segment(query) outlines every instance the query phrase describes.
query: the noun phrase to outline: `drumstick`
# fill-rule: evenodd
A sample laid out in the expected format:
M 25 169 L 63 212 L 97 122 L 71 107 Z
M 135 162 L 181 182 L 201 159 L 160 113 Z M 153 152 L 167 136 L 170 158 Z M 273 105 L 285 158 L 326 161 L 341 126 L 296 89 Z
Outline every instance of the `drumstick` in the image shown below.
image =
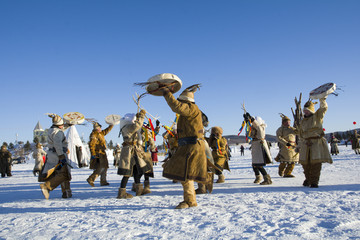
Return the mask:
M 155 120 L 159 119 L 159 117 L 155 117 L 152 115 L 141 106 L 140 105 L 139 101 L 140 101 L 141 96 L 140 94 L 140 97 L 137 98 L 140 100 L 137 101 L 133 95 L 133 98 L 134 102 L 137 104 L 138 108 L 137 112 L 139 112 L 139 110 L 140 108 L 145 110 L 147 112 L 145 113 L 151 116 L 149 117 L 151 117 Z M 148 120 L 150 118 L 145 115 L 145 116 Z M 136 92 L 135 94 L 138 96 L 139 96 Z

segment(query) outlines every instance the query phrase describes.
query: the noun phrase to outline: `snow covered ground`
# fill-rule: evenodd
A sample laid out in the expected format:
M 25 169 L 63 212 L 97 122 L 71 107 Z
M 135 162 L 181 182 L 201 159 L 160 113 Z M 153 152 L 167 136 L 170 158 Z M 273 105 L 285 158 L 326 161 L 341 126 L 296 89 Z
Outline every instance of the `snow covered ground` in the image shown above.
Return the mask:
M 350 147 L 340 146 L 340 154 L 333 157 L 334 164 L 324 164 L 318 189 L 301 187 L 304 179 L 301 166 L 297 165 L 294 171 L 295 179 L 281 178 L 277 175 L 278 162 L 266 167 L 273 180 L 273 185 L 263 186 L 253 184 L 254 176 L 251 166 L 250 151 L 246 149 L 245 156 L 241 157 L 237 148 L 230 162 L 231 172 L 225 172 L 226 183 L 214 185 L 213 194 L 197 196 L 198 207 L 180 210 L 173 209 L 182 199 L 182 184 L 174 184 L 169 180 L 161 177 L 162 169 L 160 165 L 155 166 L 155 178 L 151 180 L 152 194 L 125 200 L 116 199 L 121 177 L 116 174 L 116 169 L 111 167 L 107 173 L 110 186 L 100 187 L 98 178 L 95 188 L 91 188 L 85 180 L 92 171 L 88 169 L 73 169 L 72 173 L 73 179 L 71 183 L 74 198 L 62 200 L 60 187 L 51 192 L 49 201 L 44 199 L 36 178 L 32 175 L 33 162 L 13 166 L 13 178 L 0 178 L 0 239 L 360 239 L 360 156 L 354 154 Z M 276 157 L 277 149 L 272 147 L 272 155 Z M 133 181 L 128 181 L 129 190 Z

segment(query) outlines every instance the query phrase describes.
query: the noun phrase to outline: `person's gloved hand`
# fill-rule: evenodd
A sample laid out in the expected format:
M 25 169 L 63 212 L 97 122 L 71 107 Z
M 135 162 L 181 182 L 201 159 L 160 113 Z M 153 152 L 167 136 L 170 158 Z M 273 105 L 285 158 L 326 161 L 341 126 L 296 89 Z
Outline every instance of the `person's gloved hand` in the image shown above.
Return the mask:
M 58 167 L 57 166 L 56 170 L 60 170 L 65 164 L 66 166 L 67 161 L 66 160 L 65 155 L 60 155 L 59 158 L 59 163 L 60 163 Z
M 163 96 L 167 95 L 170 91 L 168 87 L 162 87 L 161 89 Z
M 251 116 L 250 113 L 247 112 L 246 115 L 248 119 L 252 122 L 255 120 L 254 117 Z
M 159 126 L 160 125 L 160 121 L 158 120 L 156 120 L 156 126 Z
M 146 110 L 142 109 L 141 110 L 141 111 L 136 114 L 137 119 L 138 118 L 143 117 L 146 115 Z

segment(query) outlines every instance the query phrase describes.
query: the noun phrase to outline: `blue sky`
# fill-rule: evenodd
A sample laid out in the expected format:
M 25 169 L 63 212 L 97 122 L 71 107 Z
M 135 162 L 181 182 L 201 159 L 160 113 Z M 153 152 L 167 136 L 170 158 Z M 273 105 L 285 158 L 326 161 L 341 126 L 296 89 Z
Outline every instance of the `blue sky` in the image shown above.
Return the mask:
M 208 116 L 211 126 L 221 126 L 226 134 L 237 134 L 242 120 L 241 105 L 244 101 L 247 109 L 254 116 L 260 115 L 268 124 L 267 133 L 273 134 L 280 125 L 280 112 L 290 116 L 295 97 L 303 92 L 303 103 L 311 90 L 326 82 L 334 82 L 343 89 L 338 97 L 332 96 L 328 98 L 329 109 L 324 120 L 324 127 L 327 132 L 354 129 L 353 121 L 360 122 L 360 114 L 357 109 L 360 74 L 360 1 L 311 0 L 307 1 L 168 1 L 94 1 L 90 0 L 66 1 L 24 1 L 2 0 L 0 4 L 0 70 L 2 114 L 0 120 L 0 141 L 14 142 L 17 132 L 21 141 L 32 140 L 32 132 L 38 120 L 45 129 L 51 125 L 51 119 L 43 114 L 51 111 L 61 115 L 73 111 L 82 112 L 87 118 L 94 118 L 104 125 L 104 118 L 110 114 L 122 115 L 138 110 L 131 97 L 136 93 L 143 93 L 143 89 L 132 85 L 136 82 L 143 82 L 155 74 L 169 72 L 177 75 L 183 80 L 183 88 L 196 83 L 202 83 L 202 89 L 194 95 L 197 103 Z M 151 114 L 160 116 L 162 124 L 169 124 L 175 117 L 163 98 L 149 95 L 142 100 L 142 104 Z M 77 126 L 79 132 L 87 140 L 92 126 Z M 119 143 L 118 126 L 105 138 Z

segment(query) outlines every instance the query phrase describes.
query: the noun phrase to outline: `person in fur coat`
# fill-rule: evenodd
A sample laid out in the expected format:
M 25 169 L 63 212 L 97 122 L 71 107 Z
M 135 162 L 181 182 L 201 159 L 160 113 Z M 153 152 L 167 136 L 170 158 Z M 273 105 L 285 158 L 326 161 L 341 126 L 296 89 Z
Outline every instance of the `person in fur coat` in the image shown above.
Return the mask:
M 121 150 L 120 144 L 118 143 L 115 148 L 113 152 L 114 160 L 113 166 L 114 165 L 115 167 L 119 167 L 118 166 L 120 160 Z
M 70 169 L 68 163 L 67 154 L 69 153 L 67 140 L 64 134 L 64 130 L 70 126 L 65 125 L 63 119 L 59 115 L 53 114 L 48 114 L 48 116 L 52 118 L 52 125 L 48 132 L 48 149 L 46 161 L 38 178 L 38 181 L 43 182 L 40 187 L 45 199 L 49 199 L 49 192 L 53 190 L 61 184 L 62 198 L 72 198 L 72 192 L 70 187 L 71 175 Z
M 296 129 L 290 126 L 291 120 L 286 116 L 282 114 L 282 126 L 277 129 L 276 134 L 279 145 L 279 152 L 275 160 L 280 162 L 278 170 L 279 176 L 287 178 L 291 178 L 296 177 L 292 173 L 296 163 L 298 163 L 299 159 L 299 155 L 297 151 L 296 140 Z
M 332 133 L 330 139 L 329 144 L 330 142 L 330 149 L 331 155 L 335 155 L 334 154 L 336 155 L 339 154 L 338 145 L 338 144 L 340 141 L 335 137 L 334 133 Z
M 163 164 L 163 176 L 170 179 L 180 181 L 183 187 L 183 193 L 184 200 L 177 205 L 176 209 L 188 208 L 197 206 L 195 189 L 194 186 L 194 181 L 202 183 L 206 183 L 208 174 L 207 169 L 207 157 L 205 151 L 204 129 L 202 117 L 202 113 L 195 103 L 194 96 L 194 92 L 198 89 L 199 85 L 194 85 L 187 88 L 179 95 L 178 99 L 175 98 L 168 88 L 163 88 L 163 95 L 167 103 L 173 112 L 179 114 L 177 125 L 178 141 L 178 147 L 176 152 Z
M 351 134 L 349 141 L 351 142 L 352 146 L 352 148 L 355 152 L 355 154 L 360 154 L 360 146 L 359 139 L 360 141 L 360 136 L 357 132 L 357 129 L 356 131 L 355 129 L 353 134 Z
M 218 179 L 215 183 L 224 183 L 225 181 L 225 177 L 223 173 L 224 168 L 225 169 L 229 171 L 230 171 L 229 165 L 228 162 L 229 157 L 228 154 L 228 149 L 227 140 L 222 135 L 223 131 L 221 127 L 212 127 L 210 137 L 206 140 L 208 140 L 209 146 L 212 150 L 212 155 L 214 160 L 215 166 L 220 170 L 216 170 L 215 173 L 218 177 Z
M 332 159 L 329 152 L 329 148 L 326 139 L 324 138 L 325 134 L 323 128 L 323 120 L 328 107 L 325 97 L 320 100 L 320 105 L 319 109 L 315 111 L 315 106 L 316 102 L 309 101 L 305 103 L 303 110 L 304 114 L 304 118 L 300 122 L 300 124 L 297 129 L 300 139 L 299 145 L 300 149 L 299 157 L 299 161 L 302 165 L 304 170 L 305 178 L 303 186 L 314 188 L 318 188 L 320 176 L 322 165 L 322 163 L 332 163 Z
M 123 137 L 123 145 L 120 157 L 119 165 L 117 174 L 123 176 L 118 192 L 117 199 L 126 199 L 133 198 L 133 195 L 126 192 L 126 187 L 129 179 L 132 175 L 134 177 L 136 196 L 143 195 L 143 186 L 140 181 L 142 175 L 152 170 L 149 164 L 147 164 L 147 161 L 142 144 L 142 140 L 141 129 L 142 128 L 146 112 L 145 110 L 141 110 L 138 114 L 127 114 L 121 119 L 120 124 L 120 132 Z
M 93 130 L 90 136 L 90 140 L 89 144 L 91 155 L 90 165 L 90 169 L 94 170 L 92 174 L 88 177 L 87 182 L 94 188 L 94 182 L 97 177 L 100 176 L 100 186 L 106 186 L 110 184 L 107 181 L 107 170 L 109 167 L 108 161 L 106 153 L 106 144 L 105 137 L 112 129 L 114 125 L 109 125 L 106 129 L 102 130 L 102 126 L 99 123 L 95 122 L 93 124 Z
M 7 146 L 6 145 L 2 145 L 1 147 L 0 154 L 0 169 L 1 177 L 5 177 L 6 175 L 9 177 L 11 177 L 12 176 L 10 168 L 11 163 L 12 159 L 11 156 L 12 156 L 10 152 L 7 150 Z
M 248 113 L 243 115 L 246 122 L 250 122 L 252 126 L 250 136 L 252 139 L 251 144 L 252 166 L 256 177 L 254 183 L 259 183 L 262 185 L 267 185 L 272 184 L 271 178 L 264 168 L 265 165 L 272 162 L 270 153 L 267 142 L 265 139 L 265 129 L 267 125 L 264 122 L 261 117 L 254 118 Z M 261 177 L 260 172 L 265 180 L 261 183 Z

